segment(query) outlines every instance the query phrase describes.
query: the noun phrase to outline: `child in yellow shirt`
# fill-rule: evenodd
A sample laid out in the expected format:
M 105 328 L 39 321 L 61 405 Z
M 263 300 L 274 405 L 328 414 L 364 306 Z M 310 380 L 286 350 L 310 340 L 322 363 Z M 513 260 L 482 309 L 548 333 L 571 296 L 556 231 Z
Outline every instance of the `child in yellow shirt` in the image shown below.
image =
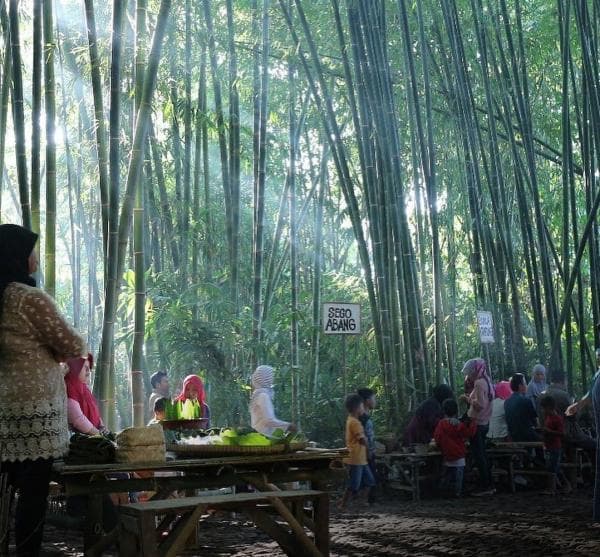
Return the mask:
M 366 496 L 370 488 L 376 484 L 368 464 L 367 455 L 367 441 L 363 426 L 359 420 L 359 418 L 365 411 L 362 398 L 357 394 L 352 394 L 347 397 L 345 401 L 345 406 L 348 413 L 345 432 L 346 446 L 349 451 L 349 456 L 343 460 L 348 472 L 348 483 L 340 505 L 340 509 L 344 509 L 351 497 L 356 498 L 359 494 Z

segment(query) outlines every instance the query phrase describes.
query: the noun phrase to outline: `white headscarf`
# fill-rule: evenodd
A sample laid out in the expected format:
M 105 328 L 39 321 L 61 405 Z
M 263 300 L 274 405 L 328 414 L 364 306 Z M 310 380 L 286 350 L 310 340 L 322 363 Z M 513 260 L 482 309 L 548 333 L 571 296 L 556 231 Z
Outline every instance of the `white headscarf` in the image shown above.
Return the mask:
M 274 372 L 273 367 L 266 365 L 260 365 L 256 369 L 252 376 L 252 381 L 253 391 L 249 406 L 252 427 L 257 431 L 266 435 L 271 435 L 276 428 L 281 428 L 286 431 L 289 427 L 291 423 L 278 419 L 275 415 L 273 405 L 273 380 Z M 262 396 L 264 392 L 267 396 Z
M 532 377 L 527 387 L 526 397 L 530 398 L 535 399 L 539 397 L 547 388 L 546 373 L 546 367 L 542 364 L 538 363 L 533 367 L 532 372 Z M 543 373 L 544 377 L 543 381 L 539 382 L 535 382 L 535 375 L 538 373 Z
M 273 398 L 273 388 L 274 368 L 268 365 L 259 365 L 254 372 L 251 379 L 253 390 L 251 401 L 258 394 L 262 392 L 267 392 L 270 397 Z

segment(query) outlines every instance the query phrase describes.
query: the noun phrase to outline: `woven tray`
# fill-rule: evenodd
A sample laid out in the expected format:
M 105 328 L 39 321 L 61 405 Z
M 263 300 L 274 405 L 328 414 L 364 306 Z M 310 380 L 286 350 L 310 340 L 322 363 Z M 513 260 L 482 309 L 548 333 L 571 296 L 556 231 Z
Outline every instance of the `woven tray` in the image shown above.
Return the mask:
M 246 446 L 224 445 L 190 445 L 170 443 L 166 445 L 166 449 L 180 455 L 197 456 L 224 456 L 247 455 L 275 454 L 282 453 L 286 450 L 284 444 L 269 446 Z

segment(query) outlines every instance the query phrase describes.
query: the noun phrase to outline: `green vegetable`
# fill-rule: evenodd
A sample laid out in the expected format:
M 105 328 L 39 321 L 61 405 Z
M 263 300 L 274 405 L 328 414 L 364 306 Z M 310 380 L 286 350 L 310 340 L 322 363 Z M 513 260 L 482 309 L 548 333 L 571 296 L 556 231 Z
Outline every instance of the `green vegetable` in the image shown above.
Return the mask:
M 235 430 L 230 428 L 226 428 L 220 432 L 220 437 L 223 442 L 223 444 L 228 445 L 238 445 L 238 438 L 237 434 Z
M 241 446 L 271 446 L 272 444 L 271 440 L 259 433 L 250 433 L 238 437 L 238 444 Z

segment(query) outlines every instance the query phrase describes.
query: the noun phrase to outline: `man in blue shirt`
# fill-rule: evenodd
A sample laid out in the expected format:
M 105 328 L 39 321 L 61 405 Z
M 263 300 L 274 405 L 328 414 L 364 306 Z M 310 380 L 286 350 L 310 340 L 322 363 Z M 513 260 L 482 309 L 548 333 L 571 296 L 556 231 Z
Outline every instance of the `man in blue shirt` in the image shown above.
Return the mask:
M 524 375 L 520 373 L 515 373 L 510 380 L 510 387 L 513 392 L 512 396 L 504 402 L 505 414 L 509 435 L 512 441 L 517 442 L 541 441 L 541 437 L 536 432 L 534 428 L 537 426 L 537 414 L 534 406 L 530 399 L 525 397 L 527 386 Z

